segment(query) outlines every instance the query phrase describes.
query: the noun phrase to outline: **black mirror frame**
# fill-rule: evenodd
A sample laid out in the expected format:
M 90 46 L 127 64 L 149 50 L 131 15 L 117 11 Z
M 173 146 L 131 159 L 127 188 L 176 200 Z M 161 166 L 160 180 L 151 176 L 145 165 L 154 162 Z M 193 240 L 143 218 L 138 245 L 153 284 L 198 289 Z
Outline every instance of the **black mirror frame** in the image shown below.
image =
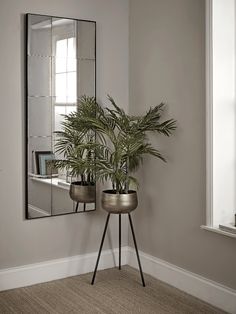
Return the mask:
M 60 214 L 36 217 L 29 217 L 28 210 L 28 180 L 28 130 L 28 74 L 28 39 L 29 41 L 28 34 L 28 23 L 30 15 L 47 16 L 51 18 L 57 18 L 68 19 L 76 21 L 86 22 L 90 22 L 94 23 L 95 27 L 95 39 L 94 37 L 95 43 L 94 47 L 95 63 L 95 70 L 94 74 L 95 80 L 94 84 L 95 98 L 96 100 L 96 92 L 97 70 L 96 62 L 97 56 L 97 51 L 96 47 L 97 39 L 97 28 L 96 21 L 92 20 L 80 19 L 56 16 L 32 13 L 25 13 L 24 24 L 25 42 L 24 49 L 24 61 L 25 65 L 24 67 L 25 71 L 25 75 L 24 86 L 25 84 L 24 95 L 25 102 L 24 111 L 24 158 L 25 162 L 24 165 L 25 169 L 24 173 L 25 191 L 24 195 L 25 213 L 25 220 L 31 220 L 45 218 L 55 217 L 73 214 L 86 213 L 94 212 L 96 209 L 96 200 L 95 203 L 95 209 L 83 211 L 73 212 L 64 213 Z

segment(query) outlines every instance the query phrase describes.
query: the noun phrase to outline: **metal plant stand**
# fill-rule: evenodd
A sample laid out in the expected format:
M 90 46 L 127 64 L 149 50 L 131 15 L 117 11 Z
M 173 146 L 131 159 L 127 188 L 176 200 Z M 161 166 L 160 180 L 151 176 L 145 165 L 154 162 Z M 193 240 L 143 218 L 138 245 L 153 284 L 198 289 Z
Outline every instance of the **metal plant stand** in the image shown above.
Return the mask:
M 145 283 L 142 269 L 139 255 L 138 250 L 137 244 L 134 231 L 133 225 L 130 212 L 128 213 L 130 225 L 134 243 L 136 253 L 138 262 L 139 269 L 143 287 L 145 287 Z M 108 213 L 102 238 L 100 246 L 96 263 L 94 271 L 93 276 L 91 283 L 93 286 L 95 279 L 99 262 L 102 249 L 106 233 L 110 216 L 111 213 Z M 121 215 L 119 212 L 119 270 L 121 270 Z
M 78 212 L 79 206 L 79 202 L 77 202 L 76 205 L 75 212 Z M 86 203 L 84 203 L 83 207 L 83 211 L 86 211 Z

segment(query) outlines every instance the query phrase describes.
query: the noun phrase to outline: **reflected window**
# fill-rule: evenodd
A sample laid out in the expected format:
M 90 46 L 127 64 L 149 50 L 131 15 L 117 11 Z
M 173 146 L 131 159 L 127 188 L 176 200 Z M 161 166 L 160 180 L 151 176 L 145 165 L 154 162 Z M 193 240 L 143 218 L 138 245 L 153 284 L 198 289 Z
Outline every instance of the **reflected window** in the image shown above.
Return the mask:
M 74 37 L 70 38 L 64 39 L 56 41 L 56 55 L 57 55 L 55 67 L 55 83 L 56 103 L 75 103 L 76 101 L 76 59 L 74 58 L 75 50 L 75 38 Z
M 55 71 L 54 80 L 55 78 L 55 92 L 54 115 L 54 130 L 60 130 L 60 125 L 63 119 L 63 114 L 68 114 L 71 112 L 76 110 L 77 92 L 77 66 L 75 57 L 76 47 L 76 40 L 74 36 L 69 38 L 61 39 L 56 41 L 56 50 Z

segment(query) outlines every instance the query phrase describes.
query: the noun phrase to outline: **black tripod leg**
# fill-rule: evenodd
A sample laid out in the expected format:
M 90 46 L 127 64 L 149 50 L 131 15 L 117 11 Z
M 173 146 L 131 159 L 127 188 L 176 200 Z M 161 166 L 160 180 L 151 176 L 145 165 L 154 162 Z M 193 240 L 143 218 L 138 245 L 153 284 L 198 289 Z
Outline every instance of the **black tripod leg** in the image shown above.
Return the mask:
M 108 213 L 106 221 L 104 230 L 101 243 L 100 246 L 98 255 L 96 263 L 94 272 L 91 284 L 93 285 L 95 280 L 97 270 L 98 266 L 101 253 L 104 241 L 107 228 L 110 216 L 110 213 Z
M 145 287 L 145 283 L 143 274 L 140 260 L 137 246 L 134 230 L 132 222 L 131 215 L 129 214 L 128 213 L 130 225 L 132 233 L 134 244 L 136 252 L 139 268 L 142 281 L 143 287 Z
M 119 270 L 121 270 L 121 214 L 119 214 Z
M 75 212 L 79 211 L 78 210 L 79 202 L 77 202 Z

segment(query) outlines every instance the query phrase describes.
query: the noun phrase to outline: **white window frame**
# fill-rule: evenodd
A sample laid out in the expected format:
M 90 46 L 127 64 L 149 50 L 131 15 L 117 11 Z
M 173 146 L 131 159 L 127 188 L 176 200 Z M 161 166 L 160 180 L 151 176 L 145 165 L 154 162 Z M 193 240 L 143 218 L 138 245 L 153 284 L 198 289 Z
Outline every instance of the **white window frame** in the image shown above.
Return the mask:
M 224 231 L 214 226 L 213 225 L 213 28 L 212 30 L 213 22 L 213 0 L 205 0 L 205 10 L 206 14 L 205 23 L 206 28 L 205 31 L 205 37 L 206 57 L 205 61 L 206 77 L 206 225 L 202 225 L 201 228 L 210 231 L 226 236 L 233 238 L 236 238 L 236 234 Z
M 212 228 L 213 224 L 213 75 L 212 77 L 213 69 L 213 45 L 212 22 L 212 0 L 206 0 L 206 44 L 205 42 L 206 48 L 206 94 L 206 225 Z

